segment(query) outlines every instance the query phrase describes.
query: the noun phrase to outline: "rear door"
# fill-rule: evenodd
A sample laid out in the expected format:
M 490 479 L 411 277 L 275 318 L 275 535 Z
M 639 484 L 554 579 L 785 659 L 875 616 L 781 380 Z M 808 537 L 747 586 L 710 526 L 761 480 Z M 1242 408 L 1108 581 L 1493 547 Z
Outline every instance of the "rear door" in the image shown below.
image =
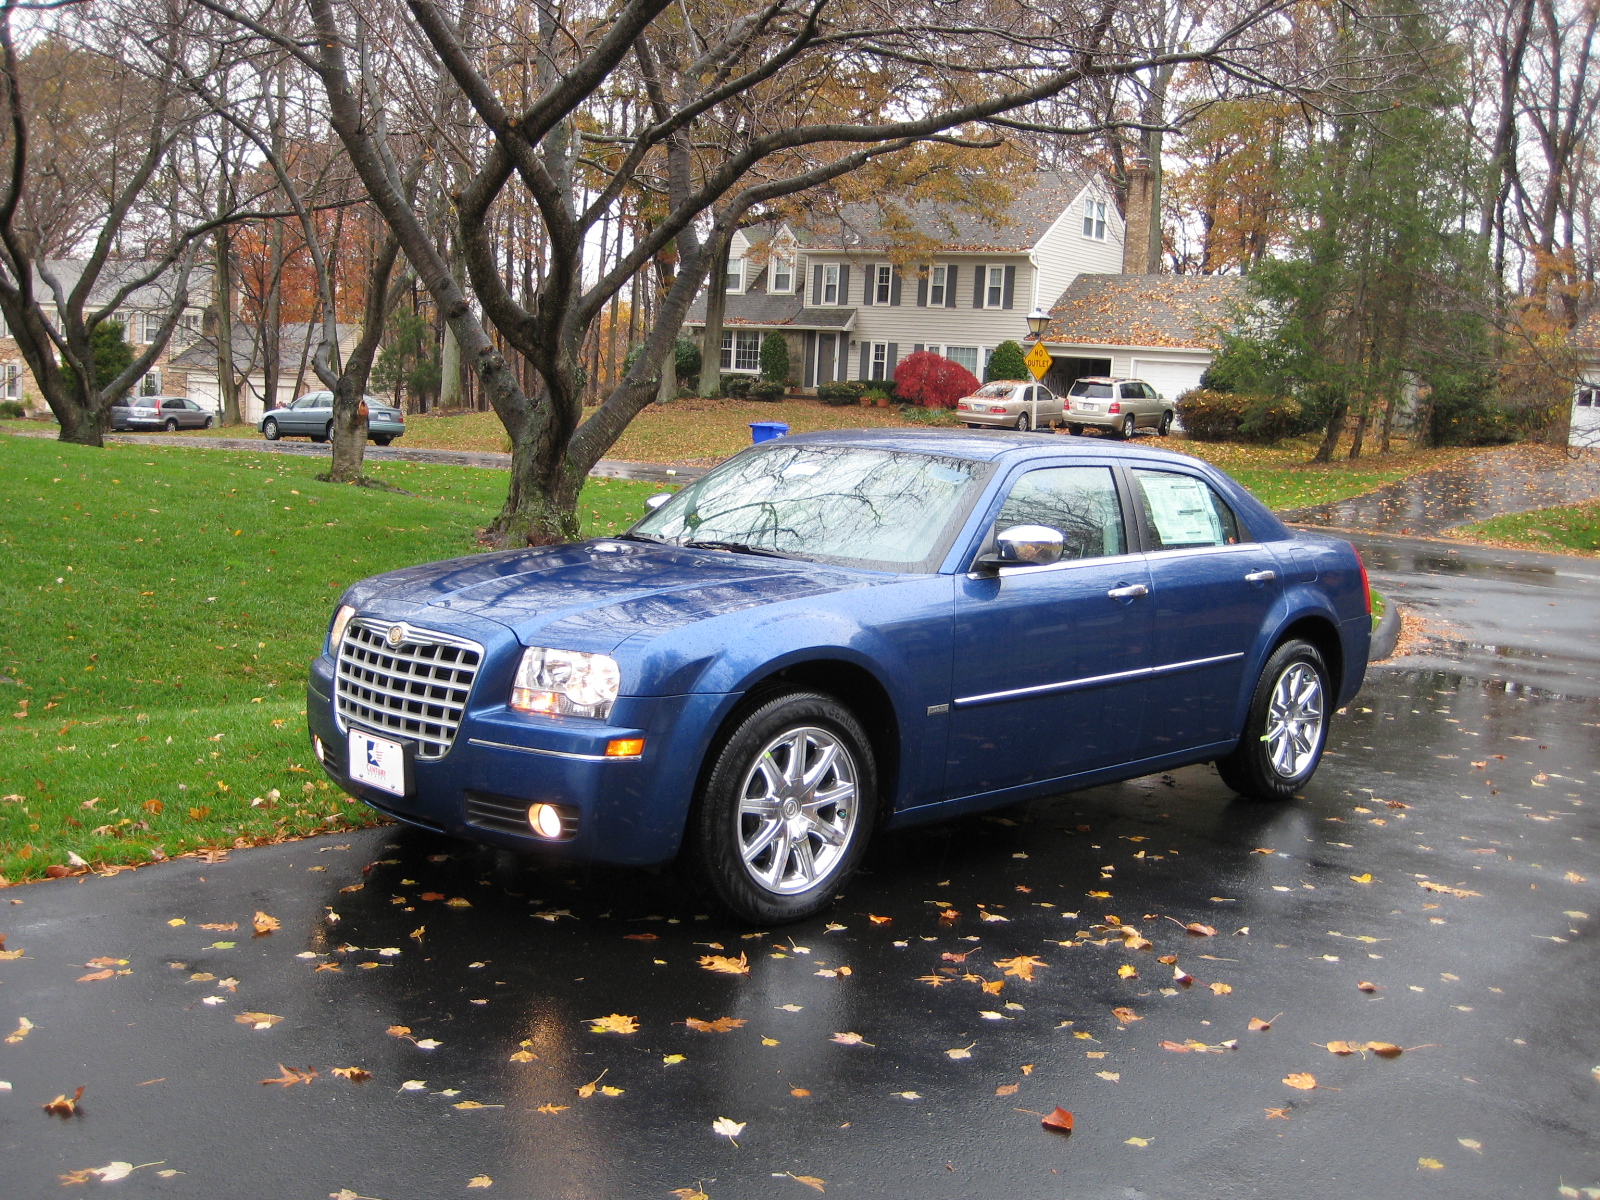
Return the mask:
M 1038 466 L 1015 475 L 992 523 L 997 531 L 1024 524 L 1045 525 L 1063 532 L 1066 550 L 1059 564 L 1003 568 L 998 575 L 971 573 L 957 578 L 953 697 L 945 791 L 951 799 L 1049 780 L 1137 757 L 1151 635 L 1148 569 L 1143 555 L 1130 552 L 1129 528 L 1115 474 L 1109 465 Z
M 1153 604 L 1153 674 L 1145 720 L 1146 753 L 1155 755 L 1237 738 L 1247 680 L 1244 673 L 1271 611 L 1284 590 L 1275 557 L 1265 545 L 1253 542 L 1224 500 L 1198 474 L 1134 466 L 1128 470 L 1146 544 Z

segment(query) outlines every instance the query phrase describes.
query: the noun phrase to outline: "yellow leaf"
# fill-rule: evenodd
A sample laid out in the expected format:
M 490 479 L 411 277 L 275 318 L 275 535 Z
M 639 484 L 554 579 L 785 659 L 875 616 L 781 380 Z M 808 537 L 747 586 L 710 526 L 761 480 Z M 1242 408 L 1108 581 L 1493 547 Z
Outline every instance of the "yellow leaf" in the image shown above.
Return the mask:
M 1049 966 L 1044 960 L 1036 956 L 1020 956 L 1005 960 L 996 960 L 994 965 L 1003 970 L 1006 975 L 1018 977 L 1027 981 L 1032 981 L 1034 970 Z
M 549 1115 L 553 1115 L 566 1110 L 571 1106 L 560 1105 L 556 1105 L 552 1103 L 547 1103 L 540 1106 L 536 1111 Z
M 825 1189 L 823 1180 L 817 1177 L 805 1175 L 795 1175 L 790 1171 L 789 1177 L 819 1192 L 823 1192 Z
M 1127 1007 L 1118 1007 L 1112 1009 L 1112 1014 L 1120 1023 L 1126 1024 L 1143 1019 L 1135 1011 Z
M 626 1089 L 619 1088 L 609 1085 L 605 1085 L 600 1088 L 600 1092 L 604 1095 L 610 1097 L 614 1097 L 622 1095 Z
M 1352 881 L 1363 884 L 1369 884 L 1373 881 L 1373 877 L 1370 872 L 1366 872 L 1360 875 L 1354 875 L 1350 876 Z
M 1150 1143 L 1150 1139 L 1135 1136 L 1125 1140 L 1125 1144 L 1129 1144 L 1139 1147 L 1147 1147 Z
M 1231 993 L 1233 989 L 1229 984 L 1221 982 L 1213 982 L 1207 985 L 1214 994 L 1219 996 Z
M 591 1019 L 590 1026 L 590 1032 L 629 1034 L 636 1032 L 639 1028 L 636 1017 L 614 1014 L 601 1018 Z
M 235 1016 L 236 1023 L 250 1025 L 257 1030 L 268 1029 L 283 1020 L 282 1016 L 258 1012 L 243 1012 Z
M 1102 1071 L 1096 1073 L 1098 1077 L 1108 1081 L 1115 1082 L 1120 1081 L 1120 1072 Z
M 1293 1073 L 1283 1078 L 1283 1083 L 1288 1086 L 1300 1090 L 1313 1090 L 1318 1086 L 1313 1075 L 1306 1073 Z
M 370 1072 L 360 1067 L 342 1067 L 332 1069 L 331 1073 L 335 1076 L 352 1082 L 359 1083 L 367 1081 L 372 1077 Z
M 518 1063 L 532 1062 L 537 1060 L 537 1056 L 529 1051 L 525 1050 L 518 1050 L 511 1055 L 508 1061 Z
M 469 1180 L 466 1186 L 469 1188 L 487 1188 L 491 1186 L 493 1182 L 492 1178 L 486 1175 L 478 1175 Z
M 1418 1167 L 1426 1169 L 1435 1170 L 1443 1169 L 1444 1165 L 1441 1161 L 1430 1157 L 1419 1157 L 1418 1162 Z
M 1127 979 L 1137 977 L 1138 972 L 1136 968 L 1130 964 L 1123 964 L 1119 967 L 1117 972 L 1120 978 Z
M 1089 891 L 1086 896 L 1093 898 L 1110 898 L 1111 893 L 1104 891 Z
M 253 924 L 256 936 L 268 935 L 281 927 L 281 922 L 277 919 L 262 911 L 257 911 L 253 919 Z
M 747 956 L 742 952 L 737 959 L 728 956 L 710 955 L 701 956 L 698 960 L 698 965 L 711 972 L 745 975 L 749 975 L 749 968 Z
M 662 1060 L 665 1065 L 674 1065 L 686 1061 L 686 1056 L 681 1054 L 671 1054 L 663 1056 Z

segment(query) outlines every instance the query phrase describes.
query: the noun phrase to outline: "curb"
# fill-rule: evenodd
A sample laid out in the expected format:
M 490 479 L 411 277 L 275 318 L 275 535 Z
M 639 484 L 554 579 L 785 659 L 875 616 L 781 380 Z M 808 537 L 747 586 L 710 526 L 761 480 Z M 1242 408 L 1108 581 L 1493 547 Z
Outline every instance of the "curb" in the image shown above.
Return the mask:
M 1369 663 L 1376 663 L 1387 659 L 1393 655 L 1397 646 L 1401 630 L 1399 607 L 1392 598 L 1385 596 L 1385 611 L 1371 637 L 1368 658 Z

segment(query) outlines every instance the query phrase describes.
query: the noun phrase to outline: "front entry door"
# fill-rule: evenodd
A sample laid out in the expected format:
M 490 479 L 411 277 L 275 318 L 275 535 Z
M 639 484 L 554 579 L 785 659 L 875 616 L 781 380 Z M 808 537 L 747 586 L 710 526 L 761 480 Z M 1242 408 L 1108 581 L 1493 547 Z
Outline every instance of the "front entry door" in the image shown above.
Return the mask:
M 998 532 L 1017 525 L 1044 525 L 1061 531 L 1066 539 L 1063 560 L 1048 566 L 1004 568 L 998 576 L 969 575 L 958 580 L 951 731 L 945 793 L 951 799 L 1047 780 L 1140 757 L 1138 749 L 1151 647 L 1151 613 L 1148 570 L 1143 556 L 1129 553 L 1127 530 L 1112 470 L 1107 466 L 1065 466 L 1031 469 L 1016 480 L 994 526 Z
M 1136 468 L 1130 471 L 1135 495 L 1141 507 L 1151 550 L 1148 554 L 1155 625 L 1151 700 L 1146 713 L 1146 739 L 1152 753 L 1166 753 L 1238 737 L 1246 685 L 1245 671 L 1269 613 L 1282 596 L 1283 584 L 1277 559 L 1265 545 L 1241 540 L 1241 529 L 1231 509 L 1203 479 L 1183 473 Z
M 829 333 L 820 333 L 817 339 L 817 357 L 815 377 L 818 386 L 835 381 L 836 375 L 837 349 L 836 351 L 837 335 Z

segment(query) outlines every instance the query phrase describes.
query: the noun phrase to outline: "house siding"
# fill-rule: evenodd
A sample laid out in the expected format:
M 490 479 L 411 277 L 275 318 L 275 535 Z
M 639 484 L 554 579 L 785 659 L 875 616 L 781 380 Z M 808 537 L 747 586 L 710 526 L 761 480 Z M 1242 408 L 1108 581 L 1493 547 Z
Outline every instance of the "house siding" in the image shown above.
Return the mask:
M 1038 267 L 1027 311 L 1035 307 L 1049 308 L 1079 274 L 1118 273 L 1122 268 L 1124 226 L 1108 191 L 1097 183 L 1091 183 L 1080 192 L 1040 240 L 1032 256 Z M 1082 224 L 1085 205 L 1091 198 L 1107 202 L 1107 236 L 1103 241 L 1082 236 Z

